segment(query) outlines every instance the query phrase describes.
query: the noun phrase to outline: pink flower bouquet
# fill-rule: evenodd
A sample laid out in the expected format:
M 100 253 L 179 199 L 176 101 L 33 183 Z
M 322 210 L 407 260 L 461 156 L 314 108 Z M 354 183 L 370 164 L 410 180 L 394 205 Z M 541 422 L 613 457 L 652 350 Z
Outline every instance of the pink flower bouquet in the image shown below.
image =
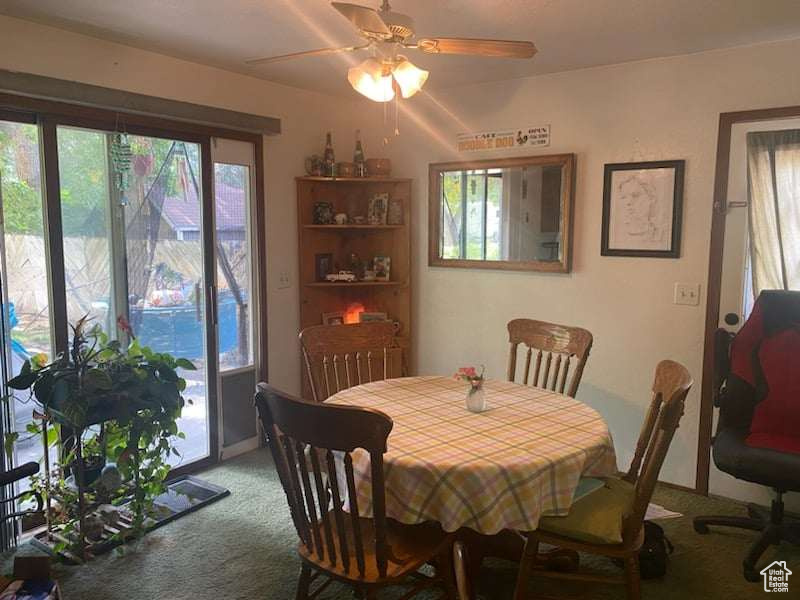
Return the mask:
M 460 367 L 454 376 L 455 379 L 469 382 L 473 389 L 480 389 L 483 383 L 485 367 L 481 365 L 480 375 L 477 371 L 475 367 Z

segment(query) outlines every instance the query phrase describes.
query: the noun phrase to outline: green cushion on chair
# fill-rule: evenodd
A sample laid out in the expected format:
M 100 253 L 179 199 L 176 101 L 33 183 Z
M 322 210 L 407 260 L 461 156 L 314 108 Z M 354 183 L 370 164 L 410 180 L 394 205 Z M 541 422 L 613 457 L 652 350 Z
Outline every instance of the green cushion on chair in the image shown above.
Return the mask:
M 631 512 L 634 496 L 634 485 L 619 478 L 607 478 L 602 480 L 604 484 L 576 501 L 571 506 L 568 515 L 542 517 L 539 522 L 539 530 L 585 542 L 599 544 L 617 544 L 622 542 L 622 532 L 623 520 Z

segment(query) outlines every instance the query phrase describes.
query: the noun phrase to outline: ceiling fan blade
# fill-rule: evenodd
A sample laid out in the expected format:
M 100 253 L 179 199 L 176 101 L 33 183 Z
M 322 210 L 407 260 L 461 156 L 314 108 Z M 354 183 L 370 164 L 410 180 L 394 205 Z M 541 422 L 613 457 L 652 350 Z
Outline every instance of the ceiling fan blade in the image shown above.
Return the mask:
M 426 53 L 430 53 L 476 55 L 492 57 L 525 58 L 531 58 L 536 54 L 537 50 L 534 44 L 528 41 L 518 41 L 460 38 L 425 38 L 417 41 L 416 48 Z
M 358 46 L 351 46 L 335 48 L 324 48 L 275 56 L 251 59 L 245 61 L 246 64 L 253 66 L 267 64 L 307 56 L 317 56 L 338 53 L 349 52 L 366 48 L 370 45 L 368 44 Z
M 337 2 L 332 2 L 332 6 L 353 24 L 356 28 L 367 33 L 391 37 L 391 32 L 376 10 L 359 5 L 349 3 Z

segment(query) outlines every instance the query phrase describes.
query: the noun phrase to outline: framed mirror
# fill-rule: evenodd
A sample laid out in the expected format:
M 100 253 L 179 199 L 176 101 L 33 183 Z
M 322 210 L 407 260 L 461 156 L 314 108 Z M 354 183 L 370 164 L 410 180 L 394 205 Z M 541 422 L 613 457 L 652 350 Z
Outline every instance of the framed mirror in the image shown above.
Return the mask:
M 566 272 L 570 270 L 575 158 L 574 154 L 482 160 L 463 162 L 436 163 L 429 166 L 429 265 L 447 267 Z

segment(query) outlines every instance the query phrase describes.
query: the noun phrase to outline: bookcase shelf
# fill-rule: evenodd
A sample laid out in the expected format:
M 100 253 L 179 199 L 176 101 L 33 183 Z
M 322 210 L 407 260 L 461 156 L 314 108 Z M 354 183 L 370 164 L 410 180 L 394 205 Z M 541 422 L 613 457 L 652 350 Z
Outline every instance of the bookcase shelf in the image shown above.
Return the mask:
M 398 286 L 403 285 L 403 282 L 395 281 L 372 281 L 334 282 L 329 282 L 316 282 L 306 283 L 303 285 L 310 287 L 317 287 L 321 288 L 332 287 L 370 287 L 393 286 Z
M 347 178 L 297 177 L 298 229 L 300 325 L 301 329 L 321 324 L 324 313 L 345 312 L 351 305 L 361 304 L 366 312 L 383 312 L 390 320 L 398 321 L 404 356 L 405 370 L 410 373 L 411 291 L 410 239 L 411 219 L 411 179 L 399 178 Z M 369 201 L 375 194 L 388 194 L 390 200 L 399 200 L 402 204 L 402 224 L 391 225 L 355 224 L 339 225 L 314 223 L 314 205 L 322 201 L 333 204 L 333 214 L 346 213 L 350 219 L 358 215 L 366 217 Z M 390 281 L 319 282 L 316 266 L 317 256 L 328 254 L 332 259 L 331 272 L 348 269 L 350 255 L 355 254 L 368 265 L 376 255 L 390 257 Z M 303 379 L 303 394 L 309 398 L 307 382 Z
M 333 231 L 362 230 L 375 230 L 379 231 L 384 230 L 392 230 L 404 228 L 404 225 L 379 225 L 359 224 L 337 225 L 304 224 L 302 227 L 308 229 L 312 229 L 322 231 L 328 230 Z

